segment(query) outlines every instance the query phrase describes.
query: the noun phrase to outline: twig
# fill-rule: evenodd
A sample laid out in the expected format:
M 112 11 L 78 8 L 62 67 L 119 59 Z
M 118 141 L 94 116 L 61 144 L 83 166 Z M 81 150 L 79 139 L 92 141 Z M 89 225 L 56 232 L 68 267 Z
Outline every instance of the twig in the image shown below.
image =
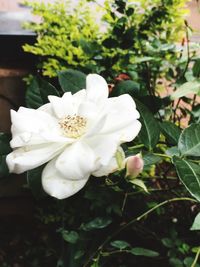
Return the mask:
M 102 243 L 98 248 L 89 258 L 85 263 L 83 266 L 83 267 L 87 267 L 96 255 L 97 253 L 99 254 L 107 243 L 109 242 L 117 235 L 122 231 L 133 224 L 133 223 L 138 222 L 154 211 L 160 207 L 173 202 L 182 201 L 186 201 L 197 202 L 196 200 L 188 197 L 183 197 L 179 198 L 174 198 L 167 200 L 164 201 L 158 204 L 152 208 L 145 212 L 139 216 L 131 220 L 131 221 L 124 225 L 112 234 L 105 240 Z M 195 266 L 190 266 L 193 267 Z

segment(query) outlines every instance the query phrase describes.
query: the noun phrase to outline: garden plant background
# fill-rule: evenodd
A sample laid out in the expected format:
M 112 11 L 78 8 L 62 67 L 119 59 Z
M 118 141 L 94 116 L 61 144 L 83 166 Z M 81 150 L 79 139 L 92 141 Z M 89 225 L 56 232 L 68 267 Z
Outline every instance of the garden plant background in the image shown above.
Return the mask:
M 98 73 L 109 83 L 109 97 L 119 97 L 124 94 L 129 94 L 134 100 L 140 115 L 141 129 L 135 140 L 121 144 L 126 158 L 137 154 L 136 166 L 134 160 L 131 170 L 125 162 L 123 152 L 118 149 L 115 154 L 118 170 L 102 177 L 91 176 L 82 190 L 68 198 L 61 200 L 48 196 L 44 191 L 41 182 L 41 176 L 46 162 L 41 162 L 40 166 L 27 172 L 27 190 L 31 190 L 35 200 L 35 223 L 39 226 L 35 234 L 37 239 L 24 241 L 23 257 L 18 266 L 97 267 L 161 266 L 188 267 L 199 266 L 200 245 L 199 241 L 200 219 L 200 164 L 200 106 L 199 102 L 200 84 L 200 45 L 189 42 L 192 30 L 184 19 L 186 13 L 185 0 L 140 0 L 134 1 L 110 0 L 101 5 L 93 1 L 81 1 L 74 7 L 70 1 L 58 1 L 53 4 L 46 4 L 27 1 L 26 5 L 32 7 L 33 13 L 41 17 L 40 23 L 28 23 L 24 26 L 37 32 L 37 42 L 33 45 L 24 44 L 23 50 L 38 55 L 37 72 L 25 78 L 27 84 L 26 97 L 26 106 L 31 109 L 37 109 L 49 102 L 48 95 L 54 95 L 60 97 L 69 92 L 76 93 L 85 88 L 89 73 Z M 0 133 L 0 151 L 1 157 L 0 172 L 2 179 L 9 179 L 9 173 L 6 161 L 7 155 L 12 152 L 10 145 L 11 135 Z M 12 266 L 13 262 L 6 258 L 2 266 Z M 99 89 L 97 81 L 93 89 L 94 98 Z M 127 107 L 118 111 L 123 114 Z M 145 164 L 141 173 L 142 159 Z M 79 166 L 74 165 L 74 174 Z M 93 2 L 93 10 L 88 2 Z M 95 18 L 101 14 L 99 21 Z M 62 171 L 68 173 L 67 167 Z

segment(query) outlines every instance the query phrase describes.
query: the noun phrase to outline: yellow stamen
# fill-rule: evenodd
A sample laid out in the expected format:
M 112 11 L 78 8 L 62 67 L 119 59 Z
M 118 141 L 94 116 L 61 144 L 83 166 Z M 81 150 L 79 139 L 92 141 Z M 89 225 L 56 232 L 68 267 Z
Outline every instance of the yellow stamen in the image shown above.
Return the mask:
M 78 138 L 85 133 L 86 129 L 86 125 L 87 121 L 86 118 L 82 117 L 78 115 L 68 115 L 60 120 L 59 123 L 60 126 L 64 135 L 71 138 Z

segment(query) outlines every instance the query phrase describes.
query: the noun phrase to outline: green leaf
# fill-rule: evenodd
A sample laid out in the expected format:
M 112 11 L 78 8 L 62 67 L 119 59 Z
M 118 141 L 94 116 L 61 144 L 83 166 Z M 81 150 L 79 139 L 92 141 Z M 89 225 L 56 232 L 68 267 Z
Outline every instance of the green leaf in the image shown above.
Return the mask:
M 196 80 L 188 82 L 187 82 L 182 85 L 171 95 L 171 99 L 173 99 L 173 100 L 187 95 L 191 93 L 194 94 L 198 94 L 198 93 L 200 89 L 200 80 Z
M 9 134 L 4 133 L 0 133 L 0 155 L 5 155 L 9 154 L 12 150 L 9 143 L 10 143 L 11 137 Z
M 196 124 L 191 124 L 189 127 L 184 130 L 180 136 L 178 144 L 178 148 L 180 151 L 182 156 L 183 155 L 191 156 L 195 156 L 199 157 L 200 155 L 200 124 L 194 123 Z
M 182 261 L 180 259 L 176 258 L 171 258 L 169 259 L 170 265 L 170 266 L 179 267 L 183 267 L 184 266 Z
M 54 86 L 43 79 L 39 78 L 37 78 L 37 82 L 41 97 L 44 104 L 49 102 L 48 97 L 50 95 L 54 95 L 59 96 L 59 94 L 57 90 Z
M 121 250 L 125 249 L 129 247 L 131 247 L 131 246 L 128 242 L 121 240 L 117 240 L 113 241 L 109 244 L 112 244 L 110 245 Z
M 85 253 L 83 250 L 77 250 L 79 251 L 75 252 L 74 259 L 77 260 L 81 258 Z
M 75 231 L 71 231 L 63 230 L 61 233 L 64 240 L 69 243 L 74 244 L 78 241 L 79 237 L 79 234 Z
M 138 111 L 139 111 L 141 118 L 140 116 L 140 120 L 142 124 L 142 128 L 139 134 L 141 141 L 145 146 L 147 148 L 150 150 L 151 150 L 155 147 L 158 142 L 160 133 L 158 122 L 155 119 L 151 112 L 142 104 L 138 101 L 136 101 Z
M 169 148 L 165 151 L 166 155 L 173 156 L 180 156 L 180 152 L 177 146 L 174 146 Z
M 177 145 L 181 132 L 180 128 L 173 123 L 171 122 L 166 121 L 159 124 L 162 133 L 166 138 L 169 144 L 173 145 Z
M 194 220 L 193 224 L 190 230 L 200 230 L 200 213 L 198 213 Z
M 26 106 L 29 108 L 37 109 L 38 108 L 44 104 L 42 98 L 40 94 L 40 91 L 38 85 L 37 79 L 34 77 L 31 82 L 28 86 L 26 92 L 26 97 L 25 95 L 26 102 Z
M 2 178 L 8 175 L 9 174 L 9 170 L 7 165 L 6 162 L 6 155 L 0 155 L 0 178 Z
M 85 223 L 81 225 L 81 229 L 85 231 L 90 231 L 96 229 L 102 229 L 108 226 L 112 222 L 111 218 L 99 217 L 98 217 L 93 220 L 87 223 Z
M 81 72 L 76 70 L 68 69 L 69 70 L 59 72 L 58 75 L 58 79 L 63 92 L 72 92 L 73 94 L 77 92 L 82 89 L 85 89 L 86 87 L 86 76 L 85 74 Z
M 140 256 L 151 257 L 155 257 L 159 256 L 159 253 L 155 251 L 139 247 L 134 247 L 136 248 L 132 248 L 130 251 L 130 253 L 136 256 Z
M 164 246 L 168 248 L 173 248 L 174 246 L 174 241 L 172 239 L 168 238 L 162 238 L 161 241 Z
M 27 88 L 26 95 L 26 103 L 27 107 L 35 109 L 39 108 L 39 107 L 48 102 L 48 95 L 54 95 L 59 96 L 58 92 L 55 87 L 46 81 L 42 79 L 34 76 L 30 84 Z
M 162 159 L 162 158 L 158 156 L 153 154 L 154 153 L 148 153 L 143 155 L 144 165 L 147 166 L 153 165 L 161 161 Z
M 129 80 L 125 80 L 127 81 L 122 81 L 117 84 L 113 90 L 111 96 L 118 96 L 124 94 L 129 94 L 133 96 L 137 96 L 139 93 L 140 89 L 140 85 L 136 82 Z
M 200 200 L 200 166 L 196 164 L 191 162 L 184 159 L 179 158 L 175 156 L 173 158 L 173 164 L 175 165 L 177 173 L 180 179 L 192 196 L 194 196 L 199 202 Z
M 184 260 L 184 266 L 187 267 L 188 266 L 192 266 L 193 262 L 194 262 L 194 258 L 190 257 L 186 257 Z M 195 265 L 195 267 L 200 267 L 200 266 L 197 262 Z
M 134 178 L 135 179 L 130 179 L 129 182 L 141 188 L 147 193 L 148 193 L 148 190 L 146 186 L 142 180 Z
M 46 196 L 46 194 L 43 189 L 41 181 L 41 177 L 43 169 L 44 169 L 44 165 L 41 166 L 27 172 L 27 181 L 28 185 L 32 192 L 35 198 L 38 199 L 42 198 Z
M 193 74 L 195 77 L 199 77 L 200 75 L 200 59 L 197 59 L 194 64 L 193 69 L 192 67 Z

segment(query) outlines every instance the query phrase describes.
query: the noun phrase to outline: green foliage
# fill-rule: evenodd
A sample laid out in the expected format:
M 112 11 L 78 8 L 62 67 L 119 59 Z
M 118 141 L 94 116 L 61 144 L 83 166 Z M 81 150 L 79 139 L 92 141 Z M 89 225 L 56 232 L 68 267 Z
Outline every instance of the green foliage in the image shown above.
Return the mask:
M 195 218 L 193 224 L 191 228 L 191 230 L 200 230 L 200 213 L 198 213 Z
M 93 41 L 97 40 L 99 30 L 97 24 L 95 23 L 95 19 L 87 5 L 87 1 L 80 1 L 76 8 L 68 1 L 55 1 L 55 3 L 51 3 L 45 4 L 44 2 L 24 1 L 25 5 L 32 8 L 34 15 L 41 17 L 41 23 L 34 23 L 34 22 L 25 24 L 25 27 L 34 31 L 37 35 L 37 40 L 35 45 L 24 44 L 24 51 L 33 53 L 33 54 L 41 56 L 41 67 L 43 70 L 43 75 L 53 77 L 57 75 L 57 71 L 65 70 L 69 67 L 82 66 L 93 64 L 93 61 L 90 57 L 89 53 L 84 52 L 87 48 L 90 51 Z
M 187 128 L 183 131 L 181 135 L 178 143 L 178 147 L 182 155 L 192 156 L 196 157 L 200 157 L 200 124 L 198 123 L 194 124 L 192 124 Z
M 152 90 L 155 85 L 158 78 L 169 70 L 169 65 L 174 63 L 176 51 L 175 46 L 171 43 L 179 39 L 184 35 L 185 27 L 182 17 L 187 11 L 184 5 L 186 0 L 177 1 L 175 0 L 171 1 L 154 0 L 129 2 L 129 1 L 106 0 L 103 6 L 99 7 L 95 1 L 90 1 L 90 5 L 85 1 L 79 1 L 76 7 L 69 1 L 65 1 L 61 2 L 57 1 L 53 4 L 49 4 L 25 1 L 25 5 L 32 8 L 32 13 L 41 17 L 41 23 L 27 23 L 25 27 L 36 32 L 37 36 L 37 42 L 33 45 L 24 44 L 24 51 L 40 56 L 40 67 L 43 71 L 43 75 L 51 77 L 56 76 L 58 71 L 76 67 L 84 69 L 87 72 L 94 72 L 103 73 L 107 76 L 112 76 L 121 70 L 130 73 L 136 72 L 138 75 L 137 80 L 143 90 Z M 96 16 L 99 16 L 99 23 L 96 22 Z
M 179 177 L 190 193 L 199 201 L 200 201 L 200 166 L 190 161 L 188 161 L 184 159 L 178 158 L 174 156 L 173 158 L 173 162 L 175 166 Z

